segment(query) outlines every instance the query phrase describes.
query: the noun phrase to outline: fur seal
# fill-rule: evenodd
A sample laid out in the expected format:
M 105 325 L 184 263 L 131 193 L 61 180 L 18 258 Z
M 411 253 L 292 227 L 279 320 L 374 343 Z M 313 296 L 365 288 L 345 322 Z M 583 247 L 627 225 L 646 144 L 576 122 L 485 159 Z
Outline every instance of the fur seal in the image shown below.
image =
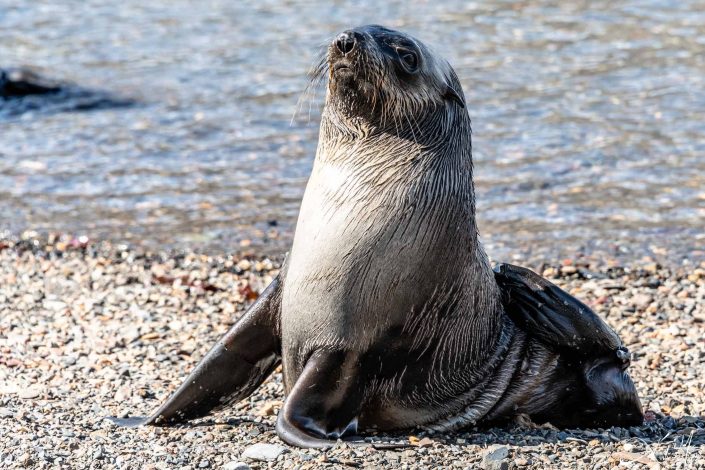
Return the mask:
M 10 116 L 40 109 L 50 112 L 85 111 L 126 107 L 138 104 L 135 100 L 128 98 L 123 98 L 108 92 L 84 88 L 72 83 L 53 80 L 26 68 L 0 69 L 0 119 L 3 115 Z
M 0 69 L 0 98 L 8 99 L 11 98 L 18 98 L 30 95 L 40 95 L 60 92 L 61 88 L 57 83 L 49 81 L 28 69 L 19 68 L 21 69 L 8 69 L 6 70 Z
M 624 426 L 642 423 L 643 417 L 637 391 L 627 372 L 630 355 L 616 334 L 588 307 L 532 271 L 505 264 L 493 271 L 479 240 L 475 216 L 470 122 L 461 85 L 452 67 L 416 38 L 373 24 L 345 31 L 331 42 L 317 75 L 329 74 L 328 90 L 314 167 L 304 195 L 291 252 L 279 276 L 198 365 L 181 387 L 149 418 L 113 419 L 121 425 L 166 425 L 192 419 L 248 396 L 281 361 L 287 397 L 277 419 L 277 434 L 290 445 L 327 448 L 340 438 L 359 442 L 358 432 L 371 429 L 393 431 L 417 426 L 445 432 L 480 423 L 501 422 L 523 412 L 539 423 L 548 421 L 559 426 Z

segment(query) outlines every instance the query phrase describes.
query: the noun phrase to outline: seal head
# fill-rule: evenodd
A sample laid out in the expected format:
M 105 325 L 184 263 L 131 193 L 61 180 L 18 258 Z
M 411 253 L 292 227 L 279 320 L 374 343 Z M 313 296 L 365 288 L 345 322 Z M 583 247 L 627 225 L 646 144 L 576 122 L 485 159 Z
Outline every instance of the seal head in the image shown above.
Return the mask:
M 366 124 L 385 127 L 391 123 L 400 126 L 409 115 L 417 119 L 444 106 L 448 99 L 465 108 L 465 101 L 458 78 L 450 65 L 421 42 L 406 34 L 376 25 L 370 25 L 345 31 L 339 34 L 327 49 L 327 60 L 320 65 L 317 73 L 329 73 L 329 95 L 326 105 L 327 111 L 336 112 L 353 122 L 358 118 L 365 118 Z

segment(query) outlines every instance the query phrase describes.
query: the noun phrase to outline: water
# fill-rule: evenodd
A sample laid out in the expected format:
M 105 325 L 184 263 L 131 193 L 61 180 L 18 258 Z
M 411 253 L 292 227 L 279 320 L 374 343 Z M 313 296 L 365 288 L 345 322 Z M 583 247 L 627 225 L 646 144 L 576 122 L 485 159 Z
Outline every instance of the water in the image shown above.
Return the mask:
M 291 123 L 298 99 L 307 84 L 306 73 L 319 46 L 350 25 L 378 23 L 412 32 L 449 59 L 461 78 L 472 115 L 479 223 L 485 244 L 493 258 L 511 259 L 517 253 L 543 253 L 550 260 L 597 248 L 622 257 L 705 258 L 705 1 L 521 2 L 504 1 L 450 2 L 332 2 L 134 1 L 15 2 L 0 0 L 0 67 L 33 65 L 49 76 L 140 101 L 140 105 L 87 112 L 32 111 L 18 116 L 0 116 L 0 230 L 62 230 L 159 247 L 231 250 L 251 239 L 252 247 L 276 255 L 289 246 L 299 205 L 315 151 L 320 110 L 306 107 Z

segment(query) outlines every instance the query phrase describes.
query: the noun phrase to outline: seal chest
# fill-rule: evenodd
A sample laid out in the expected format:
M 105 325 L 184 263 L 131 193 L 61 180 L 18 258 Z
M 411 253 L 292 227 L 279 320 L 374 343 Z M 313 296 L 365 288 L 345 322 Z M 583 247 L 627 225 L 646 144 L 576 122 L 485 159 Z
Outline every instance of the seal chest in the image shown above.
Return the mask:
M 377 139 L 366 144 L 355 145 L 374 154 L 382 169 L 378 172 L 368 159 L 329 160 L 319 153 L 302 205 L 283 293 L 282 316 L 282 341 L 285 350 L 295 350 L 290 362 L 284 359 L 287 384 L 292 383 L 303 365 L 295 359 L 306 357 L 312 349 L 337 345 L 353 350 L 364 350 L 386 335 L 391 328 L 402 328 L 435 297 L 453 288 L 461 291 L 472 283 L 469 275 L 463 276 L 452 266 L 462 266 L 463 272 L 473 266 L 471 227 L 469 223 L 455 222 L 469 219 L 472 211 L 471 200 L 461 192 L 446 191 L 430 192 L 432 186 L 448 186 L 447 175 L 437 170 L 424 168 L 432 157 L 417 150 L 418 159 L 394 163 L 393 168 L 383 168 L 384 159 L 394 159 L 395 155 L 384 152 L 384 139 Z M 322 332 L 312 339 L 311 332 Z

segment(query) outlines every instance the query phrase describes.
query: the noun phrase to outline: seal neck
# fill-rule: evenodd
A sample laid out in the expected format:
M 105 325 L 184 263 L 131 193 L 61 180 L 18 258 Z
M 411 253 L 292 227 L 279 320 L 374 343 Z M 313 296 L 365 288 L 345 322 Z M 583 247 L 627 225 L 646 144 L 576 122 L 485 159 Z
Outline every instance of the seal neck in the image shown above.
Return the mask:
M 448 198 L 464 206 L 464 215 L 470 218 L 473 226 L 475 213 L 471 133 L 470 120 L 466 110 L 454 104 L 443 107 L 419 117 L 410 117 L 397 125 L 380 126 L 360 118 L 348 118 L 333 110 L 326 109 L 322 117 L 316 160 L 316 168 L 331 166 L 343 171 L 347 178 L 374 190 L 366 192 L 372 195 L 382 192 L 407 193 L 415 188 L 425 191 L 415 193 L 420 198 L 432 198 L 437 200 L 433 207 L 439 210 L 449 209 L 439 203 Z
M 325 108 L 321 119 L 319 144 L 316 159 L 323 163 L 341 163 L 353 166 L 364 166 L 373 161 L 383 167 L 400 167 L 406 165 L 451 165 L 458 176 L 469 176 L 467 183 L 472 187 L 472 157 L 471 122 L 466 110 L 452 103 L 444 106 L 436 105 L 423 114 L 409 116 L 405 115 L 381 120 L 373 120 L 363 116 L 350 116 L 331 105 Z

